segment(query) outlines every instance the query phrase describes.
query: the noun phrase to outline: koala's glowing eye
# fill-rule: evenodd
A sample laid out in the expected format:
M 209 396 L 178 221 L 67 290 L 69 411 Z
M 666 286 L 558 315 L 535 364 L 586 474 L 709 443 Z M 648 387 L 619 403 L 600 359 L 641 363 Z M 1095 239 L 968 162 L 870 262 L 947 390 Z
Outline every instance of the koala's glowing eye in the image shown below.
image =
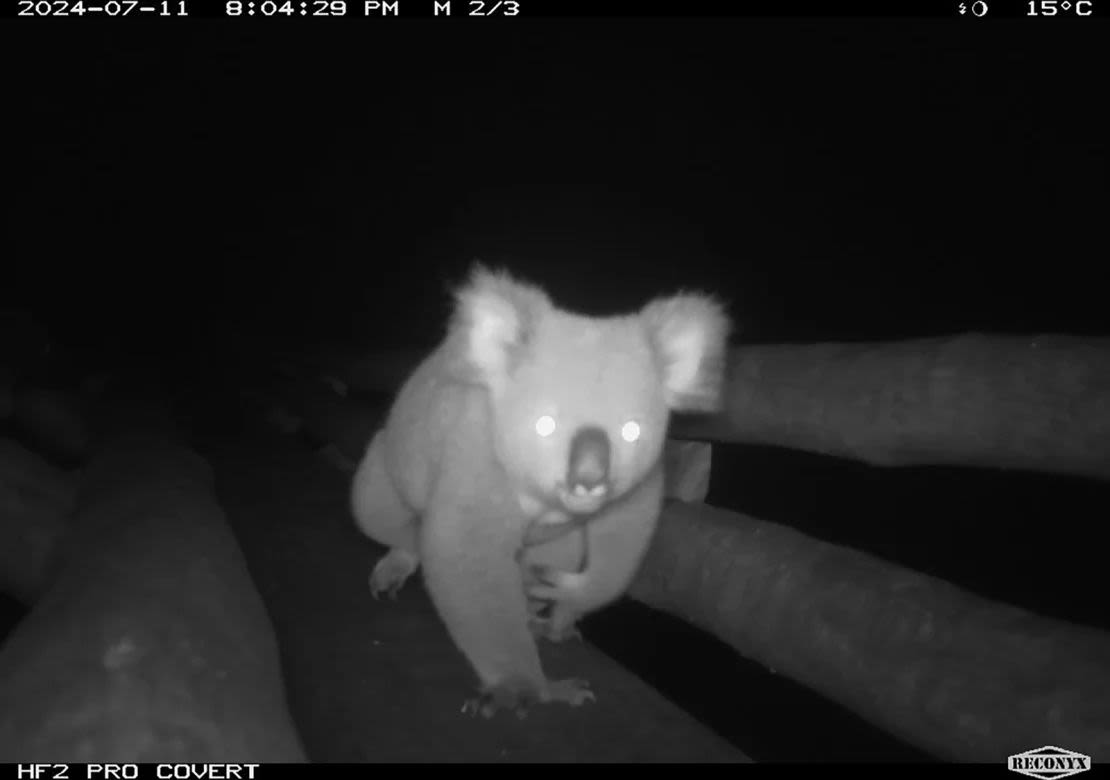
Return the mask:
M 554 418 L 548 415 L 544 415 L 537 419 L 535 425 L 535 429 L 538 435 L 542 437 L 546 437 L 550 435 L 555 431 L 556 425 Z
M 640 437 L 641 431 L 639 424 L 634 421 L 628 421 L 621 427 L 621 436 L 623 440 L 630 443 L 635 441 Z

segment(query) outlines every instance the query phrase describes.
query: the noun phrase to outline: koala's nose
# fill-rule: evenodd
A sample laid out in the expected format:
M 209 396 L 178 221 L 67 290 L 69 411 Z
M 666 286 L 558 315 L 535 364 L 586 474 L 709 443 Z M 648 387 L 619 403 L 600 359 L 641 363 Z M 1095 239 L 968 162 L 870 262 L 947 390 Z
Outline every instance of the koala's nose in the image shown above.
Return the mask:
M 608 481 L 610 464 L 610 444 L 608 434 L 599 427 L 590 426 L 581 428 L 574 434 L 571 441 L 568 467 L 567 484 L 569 489 L 590 492 L 603 492 Z

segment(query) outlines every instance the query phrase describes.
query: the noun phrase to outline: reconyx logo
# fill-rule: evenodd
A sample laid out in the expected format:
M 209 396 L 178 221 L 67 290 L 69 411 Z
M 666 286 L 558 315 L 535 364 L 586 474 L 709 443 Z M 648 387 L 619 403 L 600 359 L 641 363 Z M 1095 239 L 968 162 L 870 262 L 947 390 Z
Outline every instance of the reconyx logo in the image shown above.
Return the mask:
M 1013 771 L 1033 777 L 1050 779 L 1063 778 L 1089 770 L 1091 766 L 1091 760 L 1089 756 L 1053 746 L 1045 746 L 1040 748 L 1009 756 L 1008 761 L 1008 768 Z

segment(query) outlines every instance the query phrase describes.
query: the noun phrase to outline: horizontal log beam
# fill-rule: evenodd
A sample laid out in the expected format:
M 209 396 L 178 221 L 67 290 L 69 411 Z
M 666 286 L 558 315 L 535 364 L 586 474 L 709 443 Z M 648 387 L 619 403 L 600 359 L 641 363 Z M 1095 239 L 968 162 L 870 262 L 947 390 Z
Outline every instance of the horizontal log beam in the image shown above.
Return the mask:
M 718 415 L 676 416 L 671 433 L 677 438 L 780 446 L 849 458 L 880 466 L 937 465 L 1014 468 L 1110 479 L 1110 339 L 1048 334 L 1025 337 L 966 333 L 958 336 L 897 342 L 746 346 L 733 349 L 730 355 L 726 410 Z M 335 348 L 281 356 L 286 364 L 343 381 L 353 392 L 393 394 L 421 357 L 418 353 L 395 351 L 362 355 Z
M 969 334 L 955 337 L 884 343 L 756 346 L 734 350 L 730 363 L 727 408 L 721 415 L 677 420 L 673 433 L 678 437 L 774 445 L 856 459 L 880 466 L 945 465 L 1010 468 L 1110 479 L 1110 340 L 1056 335 L 1018 337 Z
M 1051 619 L 976 596 L 948 583 L 856 551 L 817 540 L 789 528 L 709 506 L 671 503 L 665 508 L 660 526 L 629 595 L 712 633 L 744 655 L 848 707 L 880 728 L 940 757 L 958 761 L 1000 762 L 1011 754 L 1047 744 L 1063 746 L 1092 756 L 1096 762 L 1110 760 L 1110 633 Z

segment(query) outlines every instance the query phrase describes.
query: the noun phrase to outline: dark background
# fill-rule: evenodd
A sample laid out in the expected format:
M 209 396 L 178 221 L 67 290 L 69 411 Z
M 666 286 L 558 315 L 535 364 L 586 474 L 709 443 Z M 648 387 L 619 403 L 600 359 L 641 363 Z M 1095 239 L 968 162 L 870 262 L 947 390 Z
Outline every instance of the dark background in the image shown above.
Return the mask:
M 261 345 L 338 342 L 365 347 L 431 347 L 442 334 L 452 286 L 475 258 L 507 266 L 547 287 L 556 300 L 581 311 L 610 314 L 682 286 L 711 290 L 729 302 L 742 341 L 757 343 L 899 339 L 969 332 L 1106 334 L 1107 120 L 1104 114 L 1110 26 L 1101 20 L 630 19 L 438 21 L 254 20 L 0 24 L 5 108 L 3 305 L 33 310 L 76 355 L 115 355 L 139 365 L 218 365 L 229 334 Z M 802 453 L 734 446 L 716 448 L 711 501 L 872 552 L 1046 614 L 1110 628 L 1104 604 L 1107 490 L 1084 480 L 950 468 L 877 469 Z M 779 679 L 749 669 L 741 745 L 755 756 L 834 757 L 907 755 Z M 696 646 L 691 667 L 653 668 L 651 653 L 625 647 L 630 663 L 678 699 L 683 688 L 713 688 L 712 650 L 672 623 L 658 619 L 659 643 Z M 598 640 L 620 645 L 620 616 L 595 620 Z M 712 721 L 713 705 L 686 697 L 684 704 Z M 805 745 L 798 738 L 800 716 L 813 716 Z M 204 384 L 204 367 L 174 381 Z

